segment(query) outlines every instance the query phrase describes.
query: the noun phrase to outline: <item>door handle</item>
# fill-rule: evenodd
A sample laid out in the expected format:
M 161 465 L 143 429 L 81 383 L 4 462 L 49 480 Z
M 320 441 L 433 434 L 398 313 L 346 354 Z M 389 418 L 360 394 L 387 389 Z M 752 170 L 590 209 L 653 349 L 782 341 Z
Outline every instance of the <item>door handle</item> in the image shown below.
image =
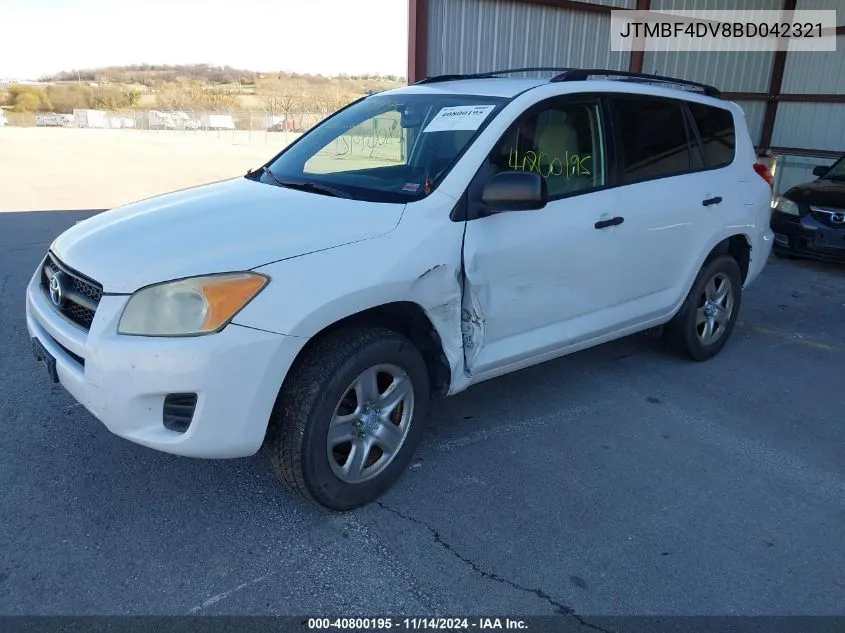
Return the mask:
M 598 221 L 594 225 L 596 229 L 601 229 L 605 228 L 619 225 L 624 222 L 624 218 L 618 216 L 610 219 Z
M 722 197 L 720 196 L 716 196 L 718 197 L 709 198 L 702 201 L 702 205 L 706 207 L 707 206 L 718 204 L 722 202 Z

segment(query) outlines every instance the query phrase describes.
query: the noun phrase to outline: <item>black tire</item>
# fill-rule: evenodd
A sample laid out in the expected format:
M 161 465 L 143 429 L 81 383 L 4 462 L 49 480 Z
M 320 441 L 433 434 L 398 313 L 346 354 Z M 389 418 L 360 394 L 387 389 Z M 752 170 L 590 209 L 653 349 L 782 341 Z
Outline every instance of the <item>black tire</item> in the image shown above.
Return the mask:
M 413 456 L 423 430 L 430 400 L 430 384 L 426 363 L 417 348 L 406 338 L 388 329 L 372 327 L 355 327 L 329 332 L 311 344 L 294 365 L 280 392 L 268 429 L 268 442 L 273 468 L 283 484 L 313 503 L 334 510 L 348 510 L 370 503 L 388 490 L 404 472 Z M 413 391 L 413 403 L 406 433 L 400 447 L 385 468 L 369 480 L 358 483 L 346 483 L 333 472 L 327 449 L 329 427 L 340 402 L 359 375 L 373 367 L 389 363 L 404 371 Z
M 742 277 L 740 269 L 735 259 L 729 255 L 723 255 L 706 262 L 700 271 L 681 309 L 671 321 L 667 323 L 664 332 L 664 337 L 671 347 L 696 361 L 706 361 L 718 354 L 726 344 L 732 333 L 740 309 L 742 296 Z M 733 294 L 732 309 L 720 335 L 713 343 L 705 344 L 699 335 L 699 328 L 696 324 L 699 309 L 702 305 L 706 288 L 709 282 L 716 277 L 725 277 L 730 281 Z

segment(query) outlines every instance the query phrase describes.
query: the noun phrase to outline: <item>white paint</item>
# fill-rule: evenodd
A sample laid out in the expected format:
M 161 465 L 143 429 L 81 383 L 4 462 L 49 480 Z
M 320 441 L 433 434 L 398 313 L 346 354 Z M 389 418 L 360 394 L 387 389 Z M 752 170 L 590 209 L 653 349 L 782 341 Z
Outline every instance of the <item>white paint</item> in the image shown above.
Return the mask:
M 194 615 L 211 606 L 250 586 L 258 583 L 271 577 L 278 572 L 271 572 L 243 583 L 229 590 L 219 593 L 204 601 L 199 605 L 192 608 L 188 611 L 188 615 Z
M 607 81 L 542 83 L 502 79 L 411 86 L 399 92 L 518 94 L 484 129 L 432 195 L 407 205 L 367 203 L 270 186 L 238 178 L 157 197 L 104 213 L 69 228 L 51 247 L 66 264 L 102 283 L 106 291 L 89 332 L 61 319 L 40 290 L 37 270 L 26 291 L 27 328 L 56 358 L 60 383 L 114 433 L 139 444 L 175 454 L 220 458 L 252 455 L 260 447 L 278 389 L 307 340 L 343 318 L 391 302 L 409 302 L 421 307 L 438 333 L 451 372 L 450 395 L 494 377 L 665 323 L 677 312 L 710 249 L 725 238 L 740 234 L 753 246 L 746 286 L 754 281 L 766 263 L 772 244 L 768 185 L 751 169 L 756 157 L 738 105 L 649 85 Z M 496 142 L 519 115 L 543 99 L 584 91 L 634 92 L 727 106 L 735 115 L 738 142 L 736 162 L 728 168 L 646 182 L 554 201 L 541 211 L 502 213 L 465 223 L 453 222 L 448 216 Z M 153 338 L 118 336 L 115 329 L 129 295 L 143 286 L 182 277 L 250 269 L 269 275 L 271 283 L 218 334 L 188 338 Z M 163 393 L 197 392 L 199 400 L 194 422 L 184 435 L 170 431 L 160 424 Z M 595 231 L 594 222 L 612 215 L 626 216 L 623 225 Z M 717 191 L 723 204 L 703 208 L 700 201 Z M 61 347 L 85 358 L 84 370 Z
M 127 293 L 152 283 L 214 271 L 247 269 L 270 262 L 371 238 L 389 232 L 398 224 L 404 204 L 372 204 L 316 195 L 296 190 L 266 185 L 239 177 L 233 179 L 158 196 L 96 215 L 73 226 L 58 237 L 51 247 L 59 258 L 102 284 L 107 293 Z
M 476 131 L 496 106 L 490 105 L 479 105 L 475 106 L 463 106 L 443 107 L 424 129 L 422 133 L 465 130 L 470 131 Z

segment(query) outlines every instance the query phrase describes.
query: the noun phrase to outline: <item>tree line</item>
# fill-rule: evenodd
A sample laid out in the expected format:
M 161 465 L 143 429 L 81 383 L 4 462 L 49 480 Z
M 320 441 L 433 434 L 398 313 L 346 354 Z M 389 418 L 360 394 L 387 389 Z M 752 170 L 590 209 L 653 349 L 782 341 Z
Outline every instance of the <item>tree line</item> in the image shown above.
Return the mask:
M 13 112 L 45 112 L 70 113 L 76 108 L 90 109 L 116 110 L 134 107 L 139 103 L 141 96 L 140 91 L 112 86 L 94 87 L 78 84 L 54 85 L 44 87 L 29 85 L 11 85 L 1 97 L 0 105 L 10 106 Z
M 5 106 L 16 112 L 43 112 L 70 113 L 75 109 L 124 110 L 134 108 L 145 108 L 175 111 L 183 110 L 218 111 L 248 110 L 281 113 L 303 112 L 328 114 L 365 94 L 395 87 L 402 84 L 385 78 L 369 79 L 304 77 L 279 74 L 257 78 L 248 91 L 237 90 L 230 85 L 215 85 L 199 79 L 155 83 L 152 88 L 145 88 L 136 84 L 88 84 L 73 82 L 44 85 L 13 85 L 4 92 L 0 90 L 0 106 Z
M 329 80 L 334 78 L 317 75 L 280 72 L 262 73 L 225 66 L 213 66 L 206 64 L 174 65 L 138 64 L 125 66 L 115 66 L 92 69 L 72 70 L 65 71 L 41 78 L 43 82 L 77 81 L 105 83 L 137 84 L 152 88 L 162 84 L 185 81 L 199 81 L 214 85 L 225 84 L 254 85 L 258 80 L 268 78 L 284 79 Z M 396 83 L 405 81 L 404 77 L 393 75 L 367 74 L 341 74 L 335 78 L 362 81 L 384 81 Z

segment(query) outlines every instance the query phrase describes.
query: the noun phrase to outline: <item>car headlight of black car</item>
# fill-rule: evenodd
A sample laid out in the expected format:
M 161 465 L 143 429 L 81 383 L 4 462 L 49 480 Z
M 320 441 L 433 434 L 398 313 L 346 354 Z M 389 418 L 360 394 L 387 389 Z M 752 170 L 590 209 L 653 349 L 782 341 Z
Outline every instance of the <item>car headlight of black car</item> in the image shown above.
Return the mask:
M 798 216 L 800 214 L 800 210 L 798 204 L 791 200 L 782 196 L 778 196 L 772 200 L 772 209 L 785 214 Z

